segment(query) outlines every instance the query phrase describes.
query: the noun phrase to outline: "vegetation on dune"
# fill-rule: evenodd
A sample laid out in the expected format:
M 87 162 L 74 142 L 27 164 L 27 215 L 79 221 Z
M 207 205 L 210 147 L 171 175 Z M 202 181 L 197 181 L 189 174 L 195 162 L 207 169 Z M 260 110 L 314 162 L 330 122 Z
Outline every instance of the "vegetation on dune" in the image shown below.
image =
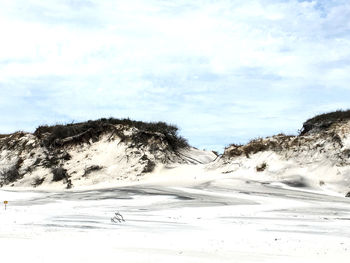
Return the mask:
M 224 155 L 232 158 L 240 156 L 244 154 L 248 158 L 253 154 L 264 151 L 271 150 L 276 152 L 293 147 L 300 147 L 302 143 L 304 143 L 310 139 L 304 136 L 310 132 L 320 132 L 326 130 L 336 123 L 344 121 L 350 120 L 350 110 L 339 110 L 334 112 L 326 113 L 318 115 L 304 122 L 303 127 L 300 132 L 299 136 L 280 134 L 271 137 L 254 139 L 244 145 L 238 144 L 232 144 L 226 147 Z M 330 132 L 326 135 L 331 137 L 333 142 L 339 144 L 342 148 L 342 143 L 339 135 L 333 132 Z
M 270 140 L 261 138 L 257 138 L 252 140 L 246 144 L 245 145 L 237 144 L 233 144 L 229 145 L 226 149 L 226 154 L 230 157 L 235 157 L 243 155 L 243 154 L 248 158 L 252 155 L 257 153 L 260 152 L 270 150 L 279 151 L 282 149 L 282 145 L 285 145 L 287 140 L 288 140 L 293 136 L 279 135 L 274 139 L 276 140 Z
M 12 183 L 22 178 L 26 173 L 30 173 L 38 166 L 51 169 L 53 182 L 57 182 L 62 181 L 67 184 L 67 188 L 72 188 L 72 183 L 68 172 L 64 167 L 65 162 L 70 160 L 72 157 L 65 146 L 71 146 L 85 143 L 89 144 L 99 140 L 103 134 L 107 134 L 110 140 L 117 136 L 131 148 L 140 148 L 147 147 L 151 154 L 158 151 L 176 151 L 180 149 L 190 147 L 185 139 L 178 135 L 178 129 L 175 125 L 171 125 L 164 122 L 147 122 L 135 121 L 128 119 L 103 118 L 97 120 L 78 123 L 39 126 L 32 135 L 28 133 L 18 132 L 8 135 L 0 134 L 0 150 L 14 150 L 15 154 L 24 158 L 33 158 L 33 164 L 25 169 L 20 169 L 23 161 L 21 157 L 10 167 L 0 168 L 0 186 Z M 145 155 L 140 160 L 144 166 L 143 173 L 151 172 L 157 164 Z M 93 165 L 85 168 L 83 176 L 87 176 L 91 173 L 100 170 L 104 167 Z M 44 183 L 45 177 L 35 177 L 32 181 L 32 186 L 36 187 Z M 38 147 L 38 143 L 45 148 L 42 153 L 37 156 L 35 147 Z M 39 140 L 32 140 L 33 135 Z M 28 135 L 28 138 L 23 139 L 21 138 Z
M 32 183 L 32 186 L 35 187 L 36 187 L 42 184 L 45 180 L 45 178 L 43 177 L 35 177 Z
M 79 123 L 65 124 L 66 125 L 61 124 L 50 126 L 47 125 L 39 126 L 34 133 L 37 138 L 41 139 L 44 146 L 49 147 L 59 147 L 69 138 L 70 138 L 69 142 L 74 143 L 85 142 L 91 140 L 97 140 L 100 135 L 108 131 L 112 131 L 117 132 L 118 136 L 125 140 L 125 135 L 120 131 L 116 130 L 116 125 L 123 125 L 131 128 L 134 127 L 138 129 L 137 133 L 132 135 L 132 142 L 147 144 L 148 140 L 156 133 L 163 134 L 170 147 L 175 150 L 188 147 L 189 146 L 186 139 L 178 135 L 178 130 L 177 126 L 168 124 L 164 122 L 147 122 L 135 121 L 128 119 L 119 119 L 111 118 L 107 119 L 103 118 L 98 120 Z
M 62 167 L 57 167 L 53 169 L 52 168 L 52 172 L 53 176 L 52 181 L 56 182 L 59 181 L 64 180 L 62 179 L 67 179 L 68 177 L 67 170 Z
M 303 127 L 299 135 L 303 135 L 315 128 L 322 129 L 326 129 L 328 128 L 334 123 L 347 120 L 350 120 L 350 110 L 338 110 L 338 111 L 321 114 L 309 119 L 305 122 L 304 121 Z
M 1 185 L 12 183 L 23 177 L 23 176 L 24 175 L 19 173 L 19 169 L 22 163 L 23 163 L 23 159 L 19 158 L 16 163 L 15 165 L 6 170 L 0 171 L 0 186 L 3 186 Z
M 22 177 L 19 173 L 17 167 L 14 166 L 9 169 L 5 171 L 0 171 L 0 185 L 12 183 L 19 179 L 23 178 Z
M 256 171 L 259 172 L 263 172 L 267 167 L 267 163 L 265 162 L 263 162 L 263 163 L 257 166 L 256 167 Z
M 104 168 L 98 165 L 93 165 L 91 166 L 90 166 L 84 169 L 84 174 L 82 176 L 84 177 L 89 175 L 90 173 L 101 170 L 102 169 Z

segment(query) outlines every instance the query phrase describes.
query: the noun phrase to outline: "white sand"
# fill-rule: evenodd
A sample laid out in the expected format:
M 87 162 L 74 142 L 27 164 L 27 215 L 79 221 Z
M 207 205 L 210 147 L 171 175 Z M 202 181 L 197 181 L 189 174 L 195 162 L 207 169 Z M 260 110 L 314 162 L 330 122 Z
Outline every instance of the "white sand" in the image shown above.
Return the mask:
M 160 169 L 141 184 L 107 189 L 73 190 L 61 192 L 17 192 L 0 190 L 0 199 L 9 201 L 8 210 L 0 210 L 0 242 L 2 262 L 171 262 L 348 262 L 350 253 L 350 199 L 329 195 L 311 188 L 293 188 L 280 184 L 261 184 L 258 180 L 206 171 L 204 166 L 182 166 L 174 169 Z M 109 220 L 118 210 L 127 221 L 122 223 L 113 223 Z

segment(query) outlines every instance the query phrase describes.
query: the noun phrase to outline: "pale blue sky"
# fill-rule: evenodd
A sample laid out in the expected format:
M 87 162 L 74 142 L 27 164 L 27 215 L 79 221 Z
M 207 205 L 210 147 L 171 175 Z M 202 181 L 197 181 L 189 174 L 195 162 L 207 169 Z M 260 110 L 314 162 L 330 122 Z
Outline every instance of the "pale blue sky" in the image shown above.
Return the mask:
M 305 120 L 316 114 L 333 110 L 350 108 L 350 2 L 346 0 L 314 1 L 280 0 L 136 0 L 121 1 L 105 0 L 86 1 L 79 0 L 0 0 L 0 134 L 20 130 L 33 131 L 37 125 L 77 121 L 106 117 L 127 118 L 148 121 L 164 121 L 178 125 L 181 133 L 192 145 L 202 148 L 219 150 L 231 143 L 245 142 L 255 137 L 271 135 L 282 132 L 295 134 Z

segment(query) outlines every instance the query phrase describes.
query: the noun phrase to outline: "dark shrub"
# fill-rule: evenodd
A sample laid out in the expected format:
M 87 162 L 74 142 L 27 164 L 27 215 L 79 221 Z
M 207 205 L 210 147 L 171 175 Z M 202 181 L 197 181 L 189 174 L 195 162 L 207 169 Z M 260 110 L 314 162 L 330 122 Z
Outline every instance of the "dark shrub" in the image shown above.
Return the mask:
M 17 180 L 22 178 L 22 177 L 19 173 L 18 168 L 15 166 L 4 172 L 0 172 L 0 178 L 4 184 L 8 184 L 16 181 Z
M 299 187 L 301 188 L 306 187 L 308 186 L 304 180 L 302 179 L 297 179 L 293 180 L 285 180 L 281 182 L 291 187 Z
M 41 158 L 37 158 L 33 164 L 33 166 L 39 165 L 42 160 Z
M 61 157 L 62 159 L 67 161 L 71 160 L 72 157 L 71 156 L 69 153 L 65 152 Z
M 174 125 L 170 125 L 163 122 L 147 122 L 135 121 L 128 119 L 117 119 L 111 118 L 107 119 L 103 118 L 98 120 L 79 123 L 74 123 L 65 125 L 43 126 L 39 126 L 34 133 L 37 138 L 41 139 L 43 145 L 47 147 L 59 147 L 66 143 L 73 143 L 88 142 L 90 139 L 97 140 L 99 136 L 105 132 L 110 131 L 116 132 L 118 136 L 125 140 L 124 134 L 116 129 L 114 125 L 118 125 L 118 124 L 136 128 L 142 133 L 137 136 L 141 142 L 148 142 L 147 135 L 146 136 L 141 132 L 157 132 L 163 134 L 171 148 L 175 150 L 181 148 L 189 147 L 187 140 L 178 135 L 178 128 Z
M 45 178 L 36 177 L 33 182 L 32 185 L 34 187 L 36 187 L 40 185 L 44 182 Z
M 256 170 L 257 172 L 261 172 L 265 170 L 267 166 L 266 162 L 264 162 L 260 165 L 256 166 Z
M 350 192 L 348 192 L 345 197 L 350 197 Z
M 73 185 L 70 178 L 69 180 L 68 178 L 67 183 L 66 189 L 71 189 Z
M 2 182 L 2 184 L 7 184 L 12 183 L 23 177 L 19 172 L 20 167 L 23 162 L 23 160 L 20 156 L 17 161 L 16 164 L 9 169 L 0 173 L 0 179 Z
M 244 145 L 238 144 L 232 144 L 228 146 L 225 150 L 225 154 L 226 154 L 230 157 L 236 157 L 242 155 L 243 153 L 242 146 Z M 226 149 L 230 148 L 230 150 L 229 151 Z
M 324 130 L 328 128 L 334 123 L 346 120 L 350 120 L 350 110 L 342 111 L 344 110 L 338 110 L 338 111 L 327 113 L 321 114 L 309 119 L 305 122 L 304 123 L 301 132 L 300 130 L 300 135 L 303 135 L 315 128 L 317 129 Z
M 59 161 L 57 157 L 55 156 L 47 156 L 45 160 L 42 162 L 43 166 L 47 168 L 51 168 L 58 165 Z
M 145 163 L 145 165 L 142 171 L 144 173 L 149 173 L 153 171 L 156 165 L 153 161 L 149 160 L 147 156 L 145 155 L 143 155 L 140 160 L 144 161 Z
M 53 176 L 52 182 L 53 181 L 55 182 L 60 181 L 64 179 L 67 179 L 68 177 L 67 170 L 61 167 L 57 167 L 59 168 L 55 168 L 52 170 Z
M 257 140 L 253 140 L 243 147 L 243 150 L 247 158 L 248 156 L 248 159 L 250 154 L 254 154 L 259 152 L 268 150 L 269 148 L 269 146 L 268 145 L 264 143 L 262 139 L 255 139 Z
M 90 166 L 86 168 L 85 168 L 83 176 L 86 176 L 91 173 L 95 171 L 101 170 L 102 168 L 102 167 L 97 165 L 94 165 Z

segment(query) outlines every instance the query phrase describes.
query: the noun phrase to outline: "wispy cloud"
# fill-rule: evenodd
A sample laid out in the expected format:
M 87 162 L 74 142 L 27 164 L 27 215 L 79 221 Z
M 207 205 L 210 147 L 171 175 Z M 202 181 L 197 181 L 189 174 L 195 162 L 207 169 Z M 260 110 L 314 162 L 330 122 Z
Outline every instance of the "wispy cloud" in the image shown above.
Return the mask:
M 177 0 L 168 1 L 158 0 L 102 1 L 14 0 L 1 2 L 0 15 L 0 83 L 1 92 L 0 103 L 0 132 L 8 132 L 19 129 L 33 130 L 38 124 L 84 120 L 106 116 L 127 117 L 149 121 L 163 120 L 178 124 L 183 135 L 189 138 L 191 143 L 199 147 L 219 148 L 232 142 L 244 142 L 250 138 L 280 132 L 295 133 L 305 119 L 320 112 L 349 107 L 350 91 L 350 22 L 350 2 L 343 0 L 298 1 L 294 0 L 224 0 L 220 1 L 198 0 L 193 1 Z

